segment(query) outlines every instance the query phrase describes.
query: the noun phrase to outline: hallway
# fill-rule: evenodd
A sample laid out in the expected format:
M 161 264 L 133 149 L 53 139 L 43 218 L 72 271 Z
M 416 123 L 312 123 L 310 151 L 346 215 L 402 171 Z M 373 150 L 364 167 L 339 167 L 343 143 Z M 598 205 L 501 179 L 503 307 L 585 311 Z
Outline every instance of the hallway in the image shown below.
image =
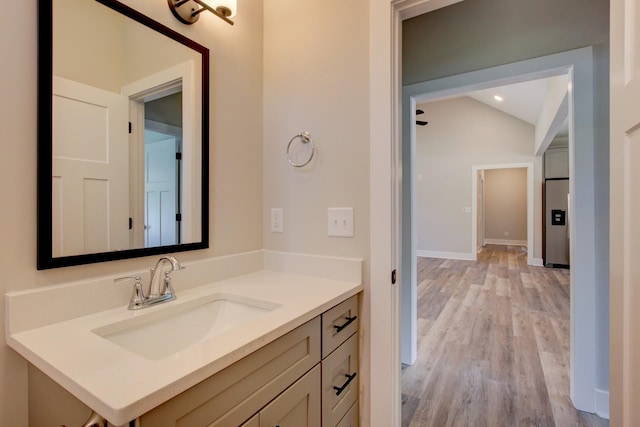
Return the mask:
M 608 421 L 573 409 L 569 395 L 569 271 L 528 266 L 526 253 L 522 247 L 487 245 L 476 262 L 425 258 L 418 258 L 418 357 L 415 365 L 402 367 L 402 427 L 531 426 L 608 426 Z

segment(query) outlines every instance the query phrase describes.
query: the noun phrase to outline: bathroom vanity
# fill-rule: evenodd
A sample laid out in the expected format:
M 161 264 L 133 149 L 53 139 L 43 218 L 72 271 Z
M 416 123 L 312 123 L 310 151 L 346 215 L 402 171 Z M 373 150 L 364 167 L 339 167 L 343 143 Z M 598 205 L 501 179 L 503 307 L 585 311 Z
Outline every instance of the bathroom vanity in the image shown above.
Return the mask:
M 124 292 L 113 283 L 88 285 L 79 283 L 7 294 L 7 343 L 28 361 L 113 425 L 122 426 L 135 419 L 141 426 L 293 426 L 352 427 L 358 425 L 359 367 L 359 295 L 363 288 L 359 281 L 309 276 L 280 271 L 261 270 L 208 284 L 186 287 L 183 272 L 175 272 L 176 300 L 139 311 L 127 310 L 128 289 Z M 111 297 L 119 306 L 89 314 L 72 311 L 83 295 L 102 288 L 119 291 Z M 199 276 L 206 268 L 190 265 L 186 271 Z M 361 267 L 357 260 L 354 271 Z
M 354 296 L 313 319 L 140 417 L 140 425 L 157 427 L 182 425 L 223 426 L 277 426 L 316 427 L 357 426 L 358 370 L 358 305 L 357 296 Z

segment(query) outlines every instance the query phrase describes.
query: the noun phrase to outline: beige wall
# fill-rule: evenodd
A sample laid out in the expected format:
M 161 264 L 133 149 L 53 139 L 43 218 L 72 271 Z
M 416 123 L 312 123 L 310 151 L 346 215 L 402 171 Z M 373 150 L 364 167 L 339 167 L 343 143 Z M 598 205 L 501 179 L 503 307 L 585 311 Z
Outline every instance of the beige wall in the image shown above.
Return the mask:
M 369 425 L 369 367 L 371 339 L 369 332 L 369 289 L 370 212 L 369 183 L 370 179 L 369 90 L 369 4 L 373 0 L 269 0 L 264 3 L 264 153 L 263 237 L 265 249 L 365 259 L 364 278 L 365 286 L 361 330 L 361 382 L 363 393 L 360 397 L 362 426 Z M 293 136 L 304 131 L 310 132 L 316 147 L 314 158 L 308 166 L 296 168 L 289 165 L 285 156 L 287 144 Z M 327 237 L 328 207 L 354 207 L 354 237 Z M 270 208 L 283 208 L 283 233 L 272 233 L 270 226 Z
M 53 57 L 53 71 L 54 75 L 85 84 L 118 93 L 123 85 L 124 55 L 125 48 L 124 33 L 127 19 L 97 2 L 65 0 L 54 0 L 53 5 L 53 31 L 55 36 L 52 41 Z
M 366 0 L 295 0 L 271 0 L 265 2 L 264 61 L 264 209 L 263 221 L 265 249 L 279 250 L 328 255 L 367 258 L 369 242 L 369 202 L 368 57 L 368 21 Z M 289 166 L 285 156 L 287 145 L 291 138 L 302 131 L 310 131 L 316 147 L 316 153 L 311 163 L 302 169 Z M 355 237 L 327 237 L 327 211 L 328 207 L 354 207 Z M 283 208 L 283 233 L 271 233 L 270 228 L 270 208 Z
M 527 168 L 511 168 L 509 169 L 489 169 L 484 172 L 484 209 L 485 217 L 484 221 L 485 239 L 527 242 Z
M 464 254 L 472 253 L 472 216 L 462 208 L 472 206 L 472 177 L 472 166 L 530 162 L 536 162 L 535 173 L 537 183 L 541 180 L 539 162 L 533 154 L 534 129 L 532 125 L 508 115 L 468 97 L 424 103 L 417 107 L 425 111 L 424 119 L 430 123 L 426 126 L 416 126 L 416 174 L 423 177 L 417 181 L 417 215 L 418 251 L 431 251 Z M 541 257 L 541 227 L 539 217 L 534 224 L 534 257 Z M 537 190 L 534 199 L 537 207 L 541 204 L 540 185 L 536 185 Z
M 262 248 L 262 10 L 260 1 L 238 0 L 239 15 L 233 28 L 211 15 L 203 15 L 198 23 L 192 26 L 181 25 L 172 15 L 165 2 L 150 2 L 143 0 L 124 1 L 149 16 L 206 46 L 211 50 L 211 107 L 210 112 L 211 134 L 210 138 L 211 154 L 210 205 L 211 249 L 181 254 L 180 259 L 186 261 Z M 0 79 L 0 124 L 4 153 L 0 158 L 0 173 L 5 184 L 0 189 L 2 204 L 0 211 L 0 266 L 3 272 L 0 284 L 0 293 L 92 278 L 120 271 L 124 272 L 149 268 L 156 257 L 42 271 L 36 271 L 36 160 L 37 144 L 36 109 L 37 102 L 36 81 L 37 63 L 36 59 L 37 1 L 27 0 L 13 13 L 0 16 L 0 55 L 3 70 Z M 4 333 L 0 339 L 0 425 L 18 427 L 27 426 L 27 366 L 23 359 L 5 345 Z M 4 303 L 0 307 L 0 319 L 4 319 Z M 58 420 L 50 420 L 51 425 L 59 425 Z

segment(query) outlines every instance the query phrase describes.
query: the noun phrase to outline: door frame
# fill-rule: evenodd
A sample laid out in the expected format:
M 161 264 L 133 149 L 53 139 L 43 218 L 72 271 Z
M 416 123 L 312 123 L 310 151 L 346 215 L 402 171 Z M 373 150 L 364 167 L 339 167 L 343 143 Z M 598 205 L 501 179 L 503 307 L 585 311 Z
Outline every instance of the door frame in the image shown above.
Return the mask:
M 424 82 L 403 86 L 402 104 L 404 110 L 411 113 L 402 117 L 403 130 L 402 151 L 402 163 L 399 167 L 402 172 L 402 209 L 403 213 L 402 234 L 402 286 L 401 359 L 402 363 L 411 365 L 415 362 L 417 355 L 417 212 L 416 190 L 417 186 L 415 173 L 416 167 L 416 143 L 415 112 L 418 104 L 462 96 L 470 92 L 533 80 L 565 75 L 572 81 L 573 57 L 563 59 L 563 53 L 548 56 Z M 541 231 L 535 232 L 535 221 L 528 225 L 528 242 L 529 246 L 528 265 L 541 265 L 541 258 L 535 258 L 535 238 L 541 241 Z M 542 158 L 540 154 L 534 159 L 533 178 L 530 182 L 534 185 L 536 176 L 542 182 Z M 472 235 L 471 248 L 465 259 L 476 260 L 477 254 Z M 531 192 L 533 199 L 530 205 L 534 210 L 535 199 L 542 200 L 542 192 L 536 192 L 535 188 Z M 532 152 L 532 158 L 537 153 L 544 153 L 546 147 L 540 147 Z M 590 60 L 591 49 L 586 48 L 584 61 Z M 569 125 L 570 141 L 572 145 L 573 120 Z M 551 142 L 551 138 L 545 138 L 547 145 Z M 588 66 L 585 61 L 584 67 Z
M 402 21 L 462 1 L 458 0 L 369 0 L 369 86 L 370 168 L 370 250 L 369 277 L 365 279 L 365 289 L 363 301 L 363 318 L 368 319 L 369 333 L 363 333 L 363 346 L 365 355 L 362 359 L 363 383 L 365 391 L 362 396 L 362 425 L 376 427 L 400 426 L 401 421 L 400 352 L 400 302 L 402 277 L 401 260 L 401 236 L 402 152 L 401 59 Z M 396 273 L 396 285 L 392 279 L 392 271 Z
M 142 174 L 144 161 L 144 132 L 137 132 L 145 127 L 144 114 L 144 103 L 167 95 L 181 87 L 182 95 L 182 132 L 181 139 L 182 155 L 181 200 L 180 200 L 182 219 L 180 229 L 182 243 L 193 243 L 193 237 L 201 234 L 199 228 L 200 221 L 195 220 L 194 215 L 201 210 L 198 202 L 201 191 L 198 179 L 201 169 L 200 163 L 194 161 L 202 144 L 194 130 L 197 116 L 195 95 L 196 91 L 195 66 L 193 61 L 186 61 L 131 83 L 121 88 L 121 93 L 130 98 L 130 120 L 133 124 L 133 130 L 130 137 L 137 142 L 131 148 L 132 183 L 131 196 L 131 213 L 134 220 L 134 227 L 130 236 L 134 247 L 144 247 L 144 230 L 135 224 L 144 224 L 144 178 Z

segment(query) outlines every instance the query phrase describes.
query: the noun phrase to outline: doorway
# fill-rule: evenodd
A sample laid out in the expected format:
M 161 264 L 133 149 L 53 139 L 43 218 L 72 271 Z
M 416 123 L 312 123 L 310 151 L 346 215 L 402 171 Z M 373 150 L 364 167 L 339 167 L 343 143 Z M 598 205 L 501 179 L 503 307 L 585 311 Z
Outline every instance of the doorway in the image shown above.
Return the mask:
M 593 262 L 595 247 L 592 235 L 578 236 L 573 232 L 582 222 L 593 230 L 593 194 L 587 195 L 585 189 L 591 187 L 593 180 L 593 87 L 588 84 L 592 78 L 592 53 L 590 47 L 520 62 L 458 76 L 453 76 L 404 87 L 403 110 L 412 112 L 403 117 L 403 139 L 409 143 L 403 144 L 403 210 L 413 213 L 415 197 L 415 130 L 413 124 L 417 104 L 432 99 L 452 97 L 478 89 L 483 89 L 526 80 L 566 74 L 570 77 L 571 89 L 567 98 L 569 115 L 574 119 L 569 125 L 569 146 L 573 193 L 570 224 L 572 228 L 571 234 L 577 237 L 571 241 L 572 264 L 577 267 L 571 271 L 571 340 L 571 398 L 577 409 L 595 413 L 594 401 L 596 374 L 596 327 L 592 309 L 595 302 Z M 403 279 L 402 306 L 400 312 L 402 316 L 402 362 L 415 360 L 416 342 L 407 338 L 416 336 L 416 257 L 415 240 L 403 239 L 402 275 Z M 403 222 L 403 236 L 410 236 L 416 223 L 412 220 Z M 580 134 L 580 144 L 575 144 L 573 130 L 581 125 L 585 131 Z M 576 284 L 580 285 L 580 291 L 576 293 Z M 576 193 L 576 187 L 581 192 L 580 197 Z M 577 153 L 580 160 L 575 162 Z M 579 377 L 574 372 L 582 372 Z
M 133 247 L 151 247 L 193 242 L 193 236 L 200 236 L 199 221 L 194 221 L 197 217 L 200 189 L 196 178 L 200 172 L 200 165 L 193 160 L 200 155 L 198 140 L 193 130 L 198 127 L 194 125 L 196 120 L 194 70 L 193 61 L 188 61 L 136 81 L 122 88 L 122 93 L 129 97 L 130 124 L 130 162 L 131 188 L 130 207 L 131 217 L 129 238 Z M 146 167 L 150 162 L 153 168 Z
M 182 141 L 182 86 L 177 87 L 154 94 L 153 100 L 145 100 L 143 105 L 144 111 L 144 180 L 144 225 L 145 247 L 151 247 L 173 245 L 182 243 L 181 236 L 181 221 Z
M 365 403 L 365 414 L 370 414 L 372 426 L 398 425 L 400 418 L 400 392 L 399 383 L 401 315 L 411 309 L 404 306 L 409 289 L 401 292 L 399 286 L 388 288 L 390 272 L 397 268 L 403 285 L 411 280 L 410 271 L 401 256 L 402 246 L 410 237 L 411 218 L 402 207 L 403 188 L 410 191 L 411 187 L 407 180 L 413 172 L 409 163 L 403 160 L 409 147 L 402 144 L 403 136 L 408 131 L 412 116 L 401 113 L 412 111 L 410 97 L 429 91 L 444 91 L 453 87 L 485 83 L 488 77 L 469 73 L 456 79 L 435 77 L 431 85 L 424 83 L 401 87 L 402 21 L 457 3 L 457 0 L 406 0 L 391 3 L 371 3 L 370 12 L 374 30 L 370 31 L 371 72 L 370 76 L 371 192 L 371 285 L 366 309 L 376 316 L 370 316 L 372 334 L 367 345 L 372 350 L 368 368 L 376 374 L 369 401 Z M 572 107 L 579 144 L 571 148 L 571 166 L 577 179 L 581 181 L 580 195 L 576 193 L 572 203 L 580 212 L 574 215 L 579 224 L 573 224 L 588 234 L 575 237 L 581 241 L 572 243 L 572 258 L 581 262 L 581 272 L 574 271 L 574 281 L 580 286 L 573 298 L 574 326 L 583 332 L 578 335 L 572 329 L 571 334 L 574 351 L 588 357 L 577 366 L 582 374 L 577 384 L 572 384 L 572 390 L 579 390 L 577 399 L 586 408 L 597 406 L 602 413 L 608 413 L 608 289 L 607 210 L 602 199 L 607 197 L 604 162 L 608 139 L 608 58 L 605 54 L 608 37 L 601 47 L 568 50 L 561 54 L 524 61 L 501 67 L 485 68 L 486 73 L 494 72 L 493 78 L 501 78 L 553 68 L 569 70 L 573 73 Z M 595 249 L 596 236 L 600 236 L 605 246 Z M 594 182 L 602 191 L 594 198 Z M 594 159 L 594 147 L 603 160 Z M 603 143 L 593 144 L 596 136 Z M 596 82 L 594 74 L 602 78 Z M 539 8 L 543 13 L 549 8 Z M 603 390 L 596 389 L 596 382 Z M 589 41 L 582 45 L 595 44 Z M 606 13 L 600 15 L 606 20 Z
M 533 199 L 534 184 L 533 179 L 533 163 L 527 165 L 513 164 L 474 166 L 476 180 L 472 184 L 472 194 L 476 194 L 477 203 L 475 207 L 476 215 L 472 215 L 472 219 L 475 223 L 476 253 L 480 252 L 486 243 L 522 247 L 528 254 L 533 252 L 533 242 L 529 234 L 533 233 L 534 208 L 528 201 Z

